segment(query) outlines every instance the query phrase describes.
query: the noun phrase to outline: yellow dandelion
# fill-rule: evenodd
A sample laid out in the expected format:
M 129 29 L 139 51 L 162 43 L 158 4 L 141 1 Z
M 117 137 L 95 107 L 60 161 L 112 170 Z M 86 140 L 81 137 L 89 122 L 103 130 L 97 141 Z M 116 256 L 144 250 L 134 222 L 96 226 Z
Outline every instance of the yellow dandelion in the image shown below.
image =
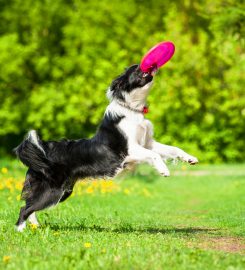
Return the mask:
M 4 166 L 1 170 L 1 171 L 3 174 L 7 174 L 8 173 L 8 169 L 5 167 Z
M 86 193 L 91 194 L 95 191 L 94 190 L 92 187 L 89 187 L 86 189 Z
M 32 230 L 36 230 L 38 227 L 38 225 L 36 224 L 30 224 L 30 226 Z
M 147 197 L 150 197 L 151 195 L 149 191 L 145 188 L 143 190 L 143 195 Z
M 17 201 L 20 201 L 21 199 L 21 195 L 17 195 L 16 198 Z
M 99 186 L 98 180 L 97 182 L 96 180 L 92 182 L 92 186 L 96 188 Z
M 125 193 L 123 194 L 129 195 L 130 194 L 130 190 L 126 188 L 125 188 L 123 192 Z
M 10 256 L 5 256 L 7 255 L 3 256 L 3 261 L 4 263 L 8 263 L 10 259 Z
M 101 180 L 100 184 L 101 188 L 106 188 L 107 186 L 107 182 L 105 180 Z
M 84 242 L 84 247 L 87 248 L 91 248 L 92 244 L 88 242 L 86 242 L 85 244 Z
M 53 235 L 55 235 L 55 236 L 60 234 L 58 233 L 60 232 L 54 232 Z
M 104 247 L 101 252 L 104 253 L 106 253 L 106 249 Z
M 6 188 L 10 189 L 9 190 L 13 189 L 13 182 L 11 178 L 7 180 L 5 184 Z
M 102 192 L 103 194 L 107 192 L 108 191 L 104 188 L 101 188 L 100 192 L 101 190 L 101 194 Z
M 23 186 L 22 182 L 17 182 L 16 184 L 15 182 L 15 187 L 17 190 L 21 190 Z
M 187 170 L 187 166 L 186 165 L 182 165 L 181 169 L 182 171 L 186 171 Z

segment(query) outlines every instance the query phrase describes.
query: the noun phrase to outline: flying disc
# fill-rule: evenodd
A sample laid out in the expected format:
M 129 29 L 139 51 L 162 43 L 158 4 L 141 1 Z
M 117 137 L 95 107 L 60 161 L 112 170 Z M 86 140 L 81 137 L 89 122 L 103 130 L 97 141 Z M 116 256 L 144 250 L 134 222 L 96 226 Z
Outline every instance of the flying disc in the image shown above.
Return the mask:
M 140 67 L 143 72 L 153 72 L 155 71 L 169 61 L 173 55 L 175 50 L 175 46 L 172 42 L 166 41 L 168 42 L 161 42 L 159 43 L 149 50 L 143 58 L 140 64 Z

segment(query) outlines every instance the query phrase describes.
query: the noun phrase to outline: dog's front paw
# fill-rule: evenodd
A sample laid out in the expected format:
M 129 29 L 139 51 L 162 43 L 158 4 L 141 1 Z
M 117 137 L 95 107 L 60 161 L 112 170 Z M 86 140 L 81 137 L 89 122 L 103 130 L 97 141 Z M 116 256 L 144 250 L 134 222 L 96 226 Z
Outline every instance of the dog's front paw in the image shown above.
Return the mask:
M 194 165 L 198 163 L 198 159 L 194 157 L 193 157 L 189 159 L 188 162 L 190 165 Z
M 159 171 L 160 175 L 165 177 L 169 177 L 170 175 L 170 173 L 168 169 L 166 169 L 162 171 Z
M 22 222 L 24 223 L 20 223 L 20 224 L 16 226 L 16 231 L 21 232 L 23 232 L 26 227 L 26 222 Z
M 191 165 L 194 165 L 198 163 L 198 159 L 197 158 L 193 156 L 188 155 L 186 156 L 185 156 L 181 159 L 186 162 L 187 162 Z

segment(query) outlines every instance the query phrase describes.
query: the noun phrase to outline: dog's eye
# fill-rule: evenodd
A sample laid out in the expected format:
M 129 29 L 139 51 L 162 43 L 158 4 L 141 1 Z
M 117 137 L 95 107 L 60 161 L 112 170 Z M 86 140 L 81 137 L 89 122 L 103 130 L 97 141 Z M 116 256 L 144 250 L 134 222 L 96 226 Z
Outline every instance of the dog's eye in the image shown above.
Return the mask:
M 143 78 L 147 76 L 149 74 L 147 73 L 143 73 Z

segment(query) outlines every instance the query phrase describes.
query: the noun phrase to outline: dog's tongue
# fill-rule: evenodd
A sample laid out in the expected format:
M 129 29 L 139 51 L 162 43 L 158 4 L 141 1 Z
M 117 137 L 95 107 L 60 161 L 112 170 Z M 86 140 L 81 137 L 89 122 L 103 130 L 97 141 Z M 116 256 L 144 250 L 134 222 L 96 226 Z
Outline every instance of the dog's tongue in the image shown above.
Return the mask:
M 141 67 L 142 72 L 149 73 L 153 76 L 160 67 L 170 60 L 173 55 L 175 50 L 175 45 L 171 42 L 161 42 L 149 50 L 143 58 L 140 64 L 140 69 Z

